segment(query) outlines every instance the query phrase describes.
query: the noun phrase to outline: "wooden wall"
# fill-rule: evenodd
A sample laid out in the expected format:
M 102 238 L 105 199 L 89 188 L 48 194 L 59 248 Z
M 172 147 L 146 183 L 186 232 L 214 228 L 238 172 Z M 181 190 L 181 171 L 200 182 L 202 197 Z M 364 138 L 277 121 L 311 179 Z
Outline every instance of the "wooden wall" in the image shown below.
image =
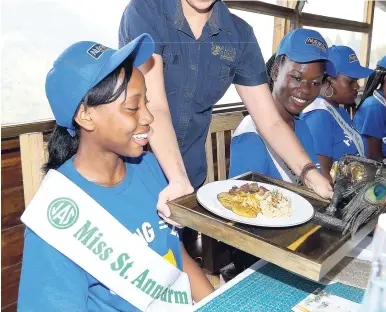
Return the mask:
M 2 245 L 1 260 L 1 277 L 2 281 L 1 298 L 1 312 L 15 312 L 18 293 L 18 289 L 20 274 L 25 227 L 21 224 L 20 217 L 24 209 L 24 200 L 22 184 L 22 175 L 19 144 L 19 139 L 2 140 L 1 153 L 1 214 L 1 241 Z

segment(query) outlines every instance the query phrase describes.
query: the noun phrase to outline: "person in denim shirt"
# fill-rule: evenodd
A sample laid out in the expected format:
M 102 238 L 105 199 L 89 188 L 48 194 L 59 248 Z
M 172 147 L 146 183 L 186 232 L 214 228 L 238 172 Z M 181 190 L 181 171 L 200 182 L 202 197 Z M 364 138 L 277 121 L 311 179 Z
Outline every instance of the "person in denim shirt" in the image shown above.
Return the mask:
M 196 189 L 204 182 L 207 172 L 205 153 L 205 141 L 210 123 L 213 106 L 224 94 L 230 85 L 234 83 L 239 94 L 262 134 L 275 150 L 296 174 L 300 174 L 305 165 L 312 162 L 292 131 L 281 118 L 276 108 L 268 87 L 264 61 L 252 27 L 243 20 L 231 13 L 222 1 L 210 0 L 132 0 L 124 11 L 119 30 L 119 45 L 122 46 L 140 33 L 150 33 L 156 42 L 155 54 L 141 69 L 145 76 L 150 110 L 155 118 L 150 144 L 160 162 L 169 181 L 169 186 L 160 195 L 158 209 L 168 216 L 170 212 L 164 202 L 192 191 L 190 184 Z M 307 184 L 323 197 L 332 197 L 332 189 L 327 180 L 320 175 L 317 170 L 310 170 L 306 176 Z

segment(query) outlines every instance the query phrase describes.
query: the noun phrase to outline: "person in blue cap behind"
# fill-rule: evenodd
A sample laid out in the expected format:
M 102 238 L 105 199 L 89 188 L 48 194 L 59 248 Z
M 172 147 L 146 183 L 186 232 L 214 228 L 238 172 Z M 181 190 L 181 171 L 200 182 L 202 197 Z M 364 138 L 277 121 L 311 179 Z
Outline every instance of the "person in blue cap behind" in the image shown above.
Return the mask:
M 302 110 L 314 101 L 319 94 L 323 81 L 324 73 L 328 55 L 328 47 L 326 41 L 317 31 L 300 28 L 287 34 L 282 40 L 275 55 L 267 63 L 268 81 L 271 89 L 274 102 L 282 118 L 294 132 L 307 153 L 316 166 L 318 162 L 311 134 L 305 122 L 296 117 Z M 301 183 L 298 178 L 269 146 L 267 142 L 260 136 L 251 117 L 247 115 L 235 131 L 231 143 L 229 176 L 232 177 L 250 171 L 256 172 L 279 179 L 294 183 Z M 257 258 L 239 250 L 233 250 L 232 259 L 238 274 L 257 261 Z
M 132 233 L 136 233 L 145 240 L 149 247 L 172 264 L 187 273 L 190 279 L 193 299 L 198 301 L 213 291 L 211 284 L 183 247 L 177 233 L 173 227 L 164 223 L 157 213 L 156 207 L 158 194 L 168 184 L 154 154 L 143 152 L 143 147 L 147 144 L 153 118 L 146 106 L 144 75 L 136 68 L 151 56 L 154 50 L 154 42 L 149 35 L 143 34 L 117 51 L 94 42 L 83 41 L 73 44 L 62 53 L 55 62 L 46 79 L 46 93 L 57 123 L 48 145 L 49 159 L 45 167 L 46 171 L 56 169 L 87 193 Z M 140 311 L 131 304 L 115 294 L 92 276 L 27 228 L 25 234 L 25 240 L 18 303 L 18 312 L 37 311 L 54 312 L 85 311 L 101 312 L 126 311 Z
M 325 64 L 328 60 L 328 47 L 326 41 L 317 31 L 300 28 L 287 34 L 281 41 L 272 67 L 268 73 L 273 85 L 272 95 L 276 106 L 282 118 L 295 133 L 304 148 L 312 160 L 314 164 L 318 163 L 311 134 L 306 123 L 297 117 L 303 109 L 313 102 L 319 94 L 323 81 Z M 231 142 L 230 177 L 250 171 L 257 172 L 290 182 L 299 182 L 296 176 L 272 150 L 264 139 L 258 133 L 251 117 L 247 116 L 238 127 Z
M 347 111 L 338 105 L 343 104 L 353 104 L 358 94 L 359 85 L 357 81 L 361 78 L 365 78 L 372 74 L 374 71 L 361 66 L 355 53 L 350 47 L 344 46 L 333 46 L 328 50 L 330 63 L 326 63 L 326 71 L 327 77 L 322 87 L 319 97 L 303 111 L 301 117 L 307 124 L 313 137 L 315 151 L 318 157 L 321 168 L 322 174 L 331 181 L 330 171 L 334 161 L 338 161 L 343 155 L 348 154 L 364 156 L 364 146 L 363 141 L 360 135 L 353 127 L 353 123 Z M 330 64 L 333 63 L 334 67 Z
M 357 111 L 354 117 L 354 125 L 362 135 L 365 141 L 367 157 L 380 161 L 385 161 L 386 155 L 386 55 L 377 64 L 375 72 L 369 77 L 360 103 L 357 108 Z

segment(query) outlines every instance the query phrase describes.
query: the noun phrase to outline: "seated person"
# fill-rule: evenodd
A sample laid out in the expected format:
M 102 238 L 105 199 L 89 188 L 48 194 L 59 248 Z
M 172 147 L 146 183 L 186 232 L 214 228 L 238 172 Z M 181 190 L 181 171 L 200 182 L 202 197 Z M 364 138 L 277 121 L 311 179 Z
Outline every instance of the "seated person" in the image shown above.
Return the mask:
M 343 104 L 353 104 L 358 94 L 359 86 L 357 82 L 359 78 L 365 78 L 372 74 L 372 70 L 361 66 L 355 52 L 350 48 L 346 46 L 333 46 L 328 50 L 329 60 L 335 65 L 333 69 L 328 62 L 326 68 L 327 77 L 322 87 L 319 97 L 302 112 L 301 119 L 307 123 L 312 135 L 315 149 L 321 168 L 322 174 L 331 181 L 330 172 L 333 162 L 338 161 L 343 155 L 347 154 L 364 156 L 364 150 L 363 141 L 360 135 L 353 127 L 353 123 L 347 111 L 338 105 Z
M 311 134 L 305 122 L 296 116 L 308 105 L 314 101 L 319 94 L 323 80 L 327 56 L 327 44 L 322 36 L 317 31 L 300 28 L 289 33 L 282 39 L 277 52 L 267 63 L 267 71 L 269 78 L 269 85 L 277 108 L 281 116 L 296 134 L 299 140 L 315 164 L 317 164 L 317 159 Z M 260 136 L 251 117 L 247 115 L 235 131 L 231 142 L 230 165 L 229 177 L 232 177 L 250 171 L 256 172 L 293 183 L 300 183 L 297 178 L 277 155 Z M 236 249 L 232 252 L 232 259 L 237 273 L 241 272 L 258 260 L 258 258 Z M 230 275 L 233 273 L 223 272 Z
M 314 163 L 317 164 L 317 159 L 314 149 L 313 139 L 305 122 L 296 117 L 306 107 L 314 101 L 319 94 L 323 80 L 327 56 L 327 45 L 323 37 L 317 31 L 305 29 L 296 29 L 285 36 L 280 43 L 272 69 L 268 69 L 268 74 L 273 85 L 272 93 L 275 104 L 282 118 L 294 132 Z M 230 178 L 249 171 L 256 172 L 293 183 L 298 182 L 297 178 L 260 135 L 251 117 L 247 115 L 235 131 L 231 143 L 230 168 Z
M 167 262 L 188 274 L 193 300 L 198 301 L 213 291 L 213 287 L 200 269 L 187 253 L 173 227 L 164 223 L 157 213 L 156 206 L 159 192 L 168 184 L 154 155 L 142 151 L 147 142 L 153 117 L 146 106 L 144 77 L 137 67 L 146 61 L 154 52 L 154 44 L 150 35 L 142 35 L 117 51 L 92 42 L 79 42 L 72 45 L 59 56 L 46 78 L 46 93 L 57 124 L 49 142 L 49 159 L 45 169 L 57 170 L 70 182 L 76 185 L 93 199 L 125 228 L 145 240 L 146 245 L 162 257 L 154 256 L 154 260 Z M 128 300 L 123 299 L 90 274 L 80 265 L 59 251 L 43 239 L 44 233 L 37 234 L 27 226 L 25 240 L 18 301 L 18 311 L 55 311 L 60 312 L 79 311 L 141 311 Z M 100 255 L 95 261 L 106 260 L 106 254 Z M 126 287 L 138 287 L 128 281 Z M 98 249 L 91 251 L 97 255 Z
M 357 108 L 357 111 L 354 117 L 354 123 L 355 127 L 365 140 L 366 151 L 365 152 L 368 158 L 379 161 L 383 161 L 386 157 L 386 55 L 377 63 L 376 72 L 371 75 L 368 80 L 360 103 Z

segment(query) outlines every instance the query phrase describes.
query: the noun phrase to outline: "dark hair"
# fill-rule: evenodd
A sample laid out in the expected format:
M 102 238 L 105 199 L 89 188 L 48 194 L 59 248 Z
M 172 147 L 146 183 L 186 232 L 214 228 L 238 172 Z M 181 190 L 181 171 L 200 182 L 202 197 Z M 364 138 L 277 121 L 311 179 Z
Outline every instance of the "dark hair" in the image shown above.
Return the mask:
M 274 65 L 277 64 L 279 67 L 283 65 L 285 62 L 287 58 L 286 55 L 280 55 L 276 57 L 276 54 L 273 54 L 267 62 L 266 65 L 266 71 L 267 71 L 269 90 L 270 88 L 271 93 L 273 92 L 274 82 L 272 78 L 272 70 Z
M 130 58 L 126 60 L 118 67 L 95 86 L 87 92 L 79 104 L 82 103 L 86 106 L 94 107 L 99 105 L 106 104 L 113 102 L 124 92 L 126 97 L 127 86 L 131 77 L 133 68 L 133 63 Z M 69 134 L 66 128 L 61 126 L 57 125 L 50 137 L 48 145 L 49 158 L 43 169 L 45 173 L 52 169 L 57 169 L 66 161 L 76 154 L 79 146 L 80 138 L 80 127 L 73 119 L 73 124 L 75 129 L 76 135 L 73 137 Z M 122 67 L 125 72 L 124 80 L 114 93 Z
M 364 91 L 362 98 L 357 108 L 358 109 L 361 104 L 369 97 L 373 95 L 373 93 L 378 87 L 381 83 L 381 87 L 383 87 L 384 80 L 386 76 L 386 69 L 380 66 L 377 66 L 375 72 L 368 78 Z

